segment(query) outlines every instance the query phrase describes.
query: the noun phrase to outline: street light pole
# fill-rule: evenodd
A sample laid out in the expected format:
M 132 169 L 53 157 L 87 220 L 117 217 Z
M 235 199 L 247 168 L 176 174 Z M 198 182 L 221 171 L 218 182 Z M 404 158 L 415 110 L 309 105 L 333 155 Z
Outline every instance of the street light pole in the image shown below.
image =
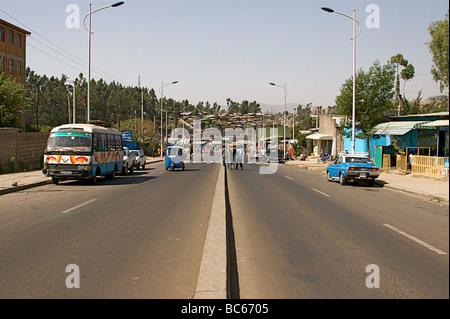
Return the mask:
M 164 95 L 163 93 L 163 89 L 165 86 L 174 84 L 178 83 L 178 81 L 175 81 L 165 84 L 162 82 L 161 81 L 161 86 L 159 90 L 159 91 L 161 95 L 160 103 L 161 109 L 161 115 L 160 132 L 160 156 L 162 156 L 163 140 L 163 99 Z
M 286 84 L 284 84 L 284 87 L 271 82 L 270 85 L 276 86 L 284 89 L 285 91 L 284 100 L 284 104 L 283 123 L 284 128 L 283 145 L 283 150 L 284 148 L 283 159 L 287 158 L 286 157 L 286 98 L 288 93 L 286 86 Z
M 358 20 L 356 20 L 355 15 L 356 9 L 353 10 L 353 17 L 326 7 L 322 7 L 321 9 L 329 13 L 336 13 L 353 20 L 353 36 L 351 40 L 353 40 L 353 87 L 352 110 L 352 153 L 355 154 L 355 132 L 356 100 L 356 93 L 355 95 L 356 89 L 356 37 L 360 34 L 361 30 L 361 26 Z M 359 31 L 356 35 L 356 22 L 359 27 Z
M 87 93 L 87 123 L 89 123 L 90 119 L 90 91 L 91 69 L 91 36 L 93 33 L 91 30 L 91 15 L 94 13 L 104 9 L 121 6 L 125 2 L 121 1 L 92 11 L 92 4 L 89 4 L 89 13 L 84 17 L 83 24 L 84 28 L 88 31 L 89 35 L 88 40 L 89 40 L 88 47 L 88 72 Z M 89 29 L 86 28 L 85 21 L 88 16 L 89 16 Z

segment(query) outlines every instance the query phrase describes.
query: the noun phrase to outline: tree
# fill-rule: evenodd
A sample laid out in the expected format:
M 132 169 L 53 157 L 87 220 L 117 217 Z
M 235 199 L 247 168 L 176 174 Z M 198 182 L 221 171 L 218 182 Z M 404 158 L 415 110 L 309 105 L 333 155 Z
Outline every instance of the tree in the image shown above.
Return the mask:
M 295 117 L 296 125 L 299 131 L 300 130 L 308 130 L 312 127 L 312 123 L 311 110 L 312 103 L 308 103 L 305 108 L 300 104 L 297 108 L 297 113 Z
M 448 90 L 449 86 L 449 12 L 447 12 L 444 20 L 437 21 L 430 24 L 428 28 L 431 38 L 431 42 L 426 42 L 432 55 L 432 59 L 434 64 L 432 67 L 431 72 L 434 80 L 439 83 L 440 87 L 441 93 L 446 89 Z
M 400 76 L 404 81 L 412 79 L 414 75 L 414 68 L 412 65 L 408 64 L 408 60 L 405 59 L 402 54 L 398 54 L 391 57 L 390 63 L 396 66 L 396 81 L 395 85 L 396 99 L 396 104 L 398 107 L 398 115 L 400 115 L 402 107 L 404 108 L 404 99 L 405 101 L 404 92 L 403 88 L 403 97 L 400 93 Z M 399 69 L 401 65 L 404 69 L 400 72 Z
M 19 122 L 19 108 L 28 108 L 28 100 L 24 86 L 20 84 L 16 83 L 15 79 L 12 79 L 10 76 L 6 78 L 3 72 L 0 75 L 0 127 L 18 127 L 20 123 Z
M 383 121 L 385 112 L 393 107 L 391 100 L 394 96 L 395 68 L 393 64 L 380 65 L 379 61 L 375 61 L 366 73 L 361 68 L 356 75 L 356 89 L 355 122 L 357 127 L 361 132 L 357 137 L 366 139 L 369 150 L 369 138 L 374 135 L 373 127 L 377 124 Z M 345 115 L 346 119 L 343 124 L 347 130 L 351 125 L 350 119 L 352 115 L 353 79 L 349 77 L 342 86 L 340 95 L 336 99 L 336 103 L 338 114 Z M 352 132 L 346 132 L 345 136 L 350 136 Z
M 406 82 L 410 80 L 414 77 L 415 71 L 414 66 L 411 64 L 409 64 L 401 71 L 400 75 L 403 81 L 403 87 L 402 91 L 403 99 L 406 100 L 405 92 L 405 88 Z

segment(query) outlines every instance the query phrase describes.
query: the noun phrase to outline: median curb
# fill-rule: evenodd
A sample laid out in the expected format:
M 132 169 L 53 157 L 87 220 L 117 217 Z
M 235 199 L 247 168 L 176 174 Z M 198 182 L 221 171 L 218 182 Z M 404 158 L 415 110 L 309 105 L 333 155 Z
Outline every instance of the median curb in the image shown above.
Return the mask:
M 227 299 L 227 268 L 226 225 L 225 179 L 224 174 L 225 168 L 221 166 L 219 170 L 209 221 L 207 232 L 205 240 L 200 269 L 194 294 L 194 299 Z

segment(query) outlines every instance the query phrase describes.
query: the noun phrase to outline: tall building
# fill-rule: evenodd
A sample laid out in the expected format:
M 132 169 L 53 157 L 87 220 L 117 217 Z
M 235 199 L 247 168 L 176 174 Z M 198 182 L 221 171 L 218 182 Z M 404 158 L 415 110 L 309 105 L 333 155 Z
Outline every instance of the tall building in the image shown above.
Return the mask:
M 15 78 L 17 83 L 25 84 L 26 56 L 26 36 L 30 35 L 31 33 L 8 22 L 0 19 L 0 73 L 4 72 L 5 76 Z

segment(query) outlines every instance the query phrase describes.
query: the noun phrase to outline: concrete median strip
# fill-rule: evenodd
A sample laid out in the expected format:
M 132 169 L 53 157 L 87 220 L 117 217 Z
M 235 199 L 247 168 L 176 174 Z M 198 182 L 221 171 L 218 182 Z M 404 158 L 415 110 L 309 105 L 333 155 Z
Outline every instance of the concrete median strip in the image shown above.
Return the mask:
M 225 185 L 224 172 L 224 168 L 220 167 L 219 173 L 216 185 L 210 217 L 204 246 L 202 259 L 196 287 L 194 294 L 194 299 L 227 299 L 227 273 L 226 220 Z

